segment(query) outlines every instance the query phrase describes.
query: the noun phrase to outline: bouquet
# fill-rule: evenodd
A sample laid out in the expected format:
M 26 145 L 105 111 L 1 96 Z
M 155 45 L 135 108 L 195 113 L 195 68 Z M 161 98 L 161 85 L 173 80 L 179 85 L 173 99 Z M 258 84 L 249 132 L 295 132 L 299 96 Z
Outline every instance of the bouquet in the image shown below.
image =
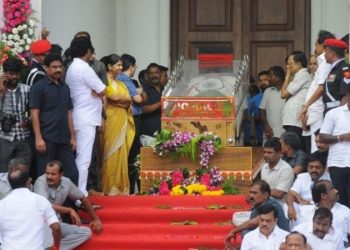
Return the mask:
M 156 134 L 156 142 L 154 146 L 153 145 L 154 152 L 161 156 L 170 155 L 174 160 L 185 157 L 190 157 L 193 162 L 196 162 L 197 156 L 197 150 L 200 150 L 199 159 L 199 165 L 203 167 L 209 167 L 210 158 L 222 147 L 220 138 L 214 135 L 210 132 L 206 132 L 197 136 L 195 133 L 184 131 L 180 131 L 172 132 L 168 130 L 162 130 Z
M 20 55 L 6 44 L 7 43 L 1 42 L 0 43 L 0 64 L 2 65 L 6 59 L 11 58 L 21 59 L 24 58 Z
M 30 46 L 34 39 L 35 22 L 31 19 L 28 18 L 32 12 L 30 5 L 30 0 L 4 0 L 3 4 L 4 26 L 2 29 L 2 37 L 1 42 L 10 47 L 17 54 L 20 59 L 30 59 Z
M 219 186 L 223 183 L 224 179 L 221 175 L 218 168 L 214 167 L 215 168 L 205 168 L 206 170 L 196 171 L 191 175 L 187 168 L 178 169 L 173 171 L 167 178 L 159 183 L 154 184 L 154 186 L 150 193 L 159 193 L 159 195 L 171 195 L 175 196 L 182 195 L 207 195 L 216 196 L 223 195 L 224 193 L 223 189 Z

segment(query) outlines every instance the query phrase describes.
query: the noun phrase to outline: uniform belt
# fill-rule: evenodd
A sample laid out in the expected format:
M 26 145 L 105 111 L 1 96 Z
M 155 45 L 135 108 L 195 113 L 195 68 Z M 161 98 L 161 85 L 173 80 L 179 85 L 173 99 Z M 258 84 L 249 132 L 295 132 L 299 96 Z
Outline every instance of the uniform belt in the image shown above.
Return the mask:
M 338 107 L 340 105 L 340 101 L 332 101 L 334 102 L 329 102 L 325 103 L 325 105 L 327 109 L 332 108 Z

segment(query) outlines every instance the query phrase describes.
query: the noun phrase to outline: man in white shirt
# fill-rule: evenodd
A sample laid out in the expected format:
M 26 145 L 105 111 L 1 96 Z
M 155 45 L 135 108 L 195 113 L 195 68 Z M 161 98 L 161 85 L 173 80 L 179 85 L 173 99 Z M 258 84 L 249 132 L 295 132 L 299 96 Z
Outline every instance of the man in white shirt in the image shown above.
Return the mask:
M 272 250 L 278 250 L 282 242 L 284 242 L 285 238 L 289 233 L 289 232 L 283 230 L 278 227 L 277 224 L 278 211 L 274 206 L 270 205 L 265 205 L 259 208 L 259 226 L 254 230 L 246 234 L 243 239 L 241 247 L 241 250 L 248 250 L 259 249 L 263 250 L 267 249 Z
M 332 181 L 335 187 L 339 192 L 339 202 L 344 205 L 350 207 L 350 152 L 350 102 L 349 100 L 348 103 L 342 106 L 332 109 L 326 113 L 326 115 L 320 131 L 320 140 L 325 143 L 330 144 L 327 163 Z M 347 96 L 350 97 L 350 84 L 348 84 Z
M 279 137 L 284 131 L 282 123 L 282 114 L 285 103 L 285 100 L 281 98 L 280 90 L 282 85 L 284 81 L 285 75 L 283 68 L 279 66 L 274 66 L 269 69 L 270 85 L 264 92 L 259 108 L 260 119 L 264 124 L 265 136 L 266 138 Z
M 76 164 L 79 171 L 79 177 L 78 188 L 86 195 L 88 194 L 86 189 L 88 173 L 88 169 L 90 165 L 93 145 L 94 143 L 96 132 L 96 127 L 100 127 L 102 124 L 102 117 L 103 101 L 102 99 L 105 95 L 105 89 L 106 87 L 93 70 L 88 64 L 91 57 L 92 49 L 91 41 L 85 37 L 75 37 L 71 43 L 70 47 L 74 59 L 67 71 L 66 78 L 66 82 L 69 87 L 73 104 L 73 121 L 77 144 L 76 153 Z
M 304 223 L 299 225 L 294 228 L 294 230 L 299 232 L 306 236 L 308 244 L 313 248 L 311 249 L 320 250 L 341 250 L 345 249 L 344 244 L 344 239 L 342 233 L 336 229 L 336 226 L 332 226 L 332 222 L 333 218 L 332 212 L 327 208 L 318 208 L 315 212 L 314 216 L 312 218 L 312 223 Z
M 308 168 L 308 172 L 299 174 L 296 179 L 287 196 L 287 216 L 290 220 L 295 221 L 297 220 L 300 212 L 300 206 L 308 205 L 312 205 L 312 196 L 311 189 L 314 184 L 317 180 L 321 180 L 325 179 L 330 181 L 330 177 L 328 172 L 326 172 L 326 162 L 327 158 L 325 154 L 321 152 L 317 151 L 311 154 L 309 158 Z
M 21 250 L 25 249 L 38 250 L 44 249 L 44 227 L 46 223 L 50 226 L 54 240 L 54 247 L 59 250 L 61 233 L 57 217 L 49 202 L 43 197 L 31 192 L 28 188 L 31 184 L 31 179 L 28 171 L 15 170 L 9 174 L 9 180 L 11 187 L 14 190 L 6 197 L 0 201 L 0 221 L 1 243 L 1 250 Z
M 278 138 L 274 137 L 266 141 L 264 145 L 264 159 L 266 163 L 262 166 L 261 175 L 261 179 L 265 181 L 270 185 L 272 197 L 279 200 L 282 205 L 285 201 L 285 197 L 287 193 L 292 185 L 294 178 L 294 173 L 291 167 L 288 163 L 281 159 L 281 144 Z
M 271 205 L 275 207 L 278 213 L 277 223 L 278 227 L 286 231 L 289 231 L 289 225 L 288 221 L 280 204 L 276 199 L 270 197 L 271 191 L 269 184 L 262 180 L 256 180 L 250 185 L 249 198 L 249 202 L 252 206 L 252 208 L 249 220 L 237 226 L 232 230 L 228 234 L 225 239 L 225 243 L 226 247 L 230 249 L 231 245 L 231 239 L 236 237 L 237 233 L 241 232 L 241 235 L 257 228 L 259 224 L 259 210 L 262 206 Z
M 334 35 L 327 31 L 323 30 L 318 32 L 318 37 L 315 43 L 315 53 L 317 56 L 317 60 L 318 66 L 313 80 L 307 93 L 306 98 L 306 102 L 302 110 L 300 117 L 306 124 L 310 126 L 311 138 L 311 153 L 317 150 L 314 133 L 321 127 L 323 121 L 324 111 L 323 103 L 322 99 L 322 95 L 324 84 L 331 69 L 331 65 L 326 61 L 325 54 L 325 48 L 324 43 L 326 39 L 330 38 L 334 38 Z
M 284 107 L 282 120 L 283 122 L 283 126 L 287 131 L 291 131 L 296 133 L 302 142 L 302 123 L 299 118 L 299 115 L 305 102 L 305 98 L 312 79 L 311 75 L 307 71 L 307 59 L 305 53 L 300 51 L 294 51 L 288 58 L 287 70 L 285 80 L 282 86 L 281 91 L 281 98 L 286 99 L 286 103 Z
M 305 206 L 301 207 L 301 210 L 299 218 L 299 223 L 311 223 L 311 219 L 318 208 L 326 208 L 330 209 L 333 215 L 333 226 L 343 233 L 344 242 L 349 240 L 347 238 L 350 233 L 350 209 L 343 205 L 337 202 L 338 196 L 338 190 L 334 188 L 331 182 L 327 180 L 318 180 L 314 185 L 312 189 L 312 193 L 313 201 L 315 205 Z

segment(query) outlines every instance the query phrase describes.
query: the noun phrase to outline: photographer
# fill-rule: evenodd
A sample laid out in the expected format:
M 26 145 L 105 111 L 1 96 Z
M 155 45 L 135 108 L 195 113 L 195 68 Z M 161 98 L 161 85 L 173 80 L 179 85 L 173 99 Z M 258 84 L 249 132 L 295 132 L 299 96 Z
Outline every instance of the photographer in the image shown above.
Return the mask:
M 21 60 L 10 58 L 4 62 L 3 67 L 4 73 L 1 80 L 2 82 L 0 88 L 0 161 L 0 172 L 7 172 L 7 167 L 9 162 L 12 158 L 19 157 L 25 159 L 26 162 L 30 163 L 31 156 L 31 152 L 29 140 L 30 130 L 27 128 L 28 122 L 29 86 L 19 83 L 21 68 Z

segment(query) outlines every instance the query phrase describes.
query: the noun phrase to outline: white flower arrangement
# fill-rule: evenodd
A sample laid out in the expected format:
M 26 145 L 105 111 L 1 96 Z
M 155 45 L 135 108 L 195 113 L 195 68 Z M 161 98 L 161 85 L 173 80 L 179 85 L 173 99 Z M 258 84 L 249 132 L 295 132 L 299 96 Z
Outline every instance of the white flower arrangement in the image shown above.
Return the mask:
M 35 22 L 31 19 L 26 22 L 14 28 L 13 28 L 11 33 L 3 33 L 2 36 L 2 42 L 6 44 L 12 48 L 15 52 L 20 54 L 25 53 L 29 53 L 30 46 L 34 39 L 34 36 Z

